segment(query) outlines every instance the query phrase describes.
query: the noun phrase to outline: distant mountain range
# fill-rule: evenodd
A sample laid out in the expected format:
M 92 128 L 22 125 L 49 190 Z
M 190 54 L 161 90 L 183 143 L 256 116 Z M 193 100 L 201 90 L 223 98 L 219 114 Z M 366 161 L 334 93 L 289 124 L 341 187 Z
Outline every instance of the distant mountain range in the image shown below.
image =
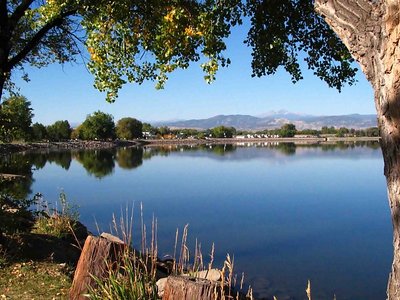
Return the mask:
M 153 122 L 153 126 L 167 126 L 171 128 L 183 128 L 206 129 L 218 126 L 231 126 L 241 130 L 258 130 L 280 128 L 283 124 L 288 123 L 295 124 L 297 129 L 319 129 L 324 126 L 342 127 L 359 129 L 377 126 L 376 115 L 371 114 L 369 115 L 351 114 L 347 115 L 325 116 L 318 116 L 297 114 L 284 111 L 280 111 L 263 115 L 258 117 L 249 115 L 219 115 L 205 119 L 198 119 L 174 121 Z

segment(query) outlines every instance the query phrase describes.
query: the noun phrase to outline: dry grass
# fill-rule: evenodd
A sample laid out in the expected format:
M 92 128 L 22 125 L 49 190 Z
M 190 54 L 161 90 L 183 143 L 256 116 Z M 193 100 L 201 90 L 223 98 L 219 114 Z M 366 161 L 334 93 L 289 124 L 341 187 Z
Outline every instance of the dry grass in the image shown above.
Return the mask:
M 147 228 L 143 220 L 143 208 L 141 204 L 140 222 L 141 252 L 128 247 L 123 252 L 122 257 L 116 262 L 107 262 L 107 272 L 104 278 L 94 278 L 96 286 L 88 291 L 88 298 L 97 300 L 104 299 L 159 299 L 156 283 L 160 276 L 158 268 L 160 261 L 158 257 L 157 234 L 157 220 L 153 217 L 151 228 L 151 237 L 149 243 L 147 240 Z M 214 255 L 214 245 L 212 245 L 209 262 L 205 263 L 202 253 L 201 244 L 196 240 L 194 251 L 190 251 L 187 241 L 188 237 L 188 224 L 183 229 L 181 235 L 177 229 L 175 240 L 174 251 L 170 273 L 174 275 L 180 275 L 196 277 L 200 271 L 209 270 L 213 269 Z M 234 274 L 234 259 L 228 254 L 222 267 L 219 271 L 221 280 L 216 284 L 215 295 L 216 299 L 244 299 L 243 292 L 239 293 L 243 286 L 243 275 L 240 281 L 240 287 L 234 289 L 237 285 L 237 278 Z M 119 236 L 127 245 L 132 245 L 133 229 L 133 207 L 130 211 L 127 207 L 125 212 L 120 214 L 122 216 L 119 220 L 113 215 L 112 234 Z M 253 299 L 251 287 L 247 294 L 247 299 Z M 162 277 L 168 276 L 165 273 Z

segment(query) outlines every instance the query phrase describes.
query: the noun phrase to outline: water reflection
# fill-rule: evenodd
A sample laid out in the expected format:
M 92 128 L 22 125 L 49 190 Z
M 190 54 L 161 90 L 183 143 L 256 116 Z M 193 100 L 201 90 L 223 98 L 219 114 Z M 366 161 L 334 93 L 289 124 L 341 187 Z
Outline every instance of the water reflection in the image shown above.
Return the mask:
M 20 175 L 12 180 L 5 178 L 0 178 L 0 189 L 1 193 L 6 194 L 11 196 L 15 199 L 26 199 L 31 192 L 31 186 L 33 182 L 32 173 L 33 166 L 37 167 L 42 165 L 42 159 L 34 160 L 36 159 L 29 159 L 34 157 L 34 155 L 7 154 L 3 156 L 0 162 L 0 173 L 7 174 Z
M 291 294 L 302 300 L 306 280 L 310 278 L 314 284 L 315 298 L 332 300 L 334 292 L 340 299 L 383 299 L 390 264 L 391 246 L 389 216 L 382 172 L 381 157 L 378 143 L 301 144 L 261 143 L 244 143 L 234 145 L 169 145 L 161 147 L 121 148 L 108 150 L 66 151 L 13 154 L 4 158 L 0 167 L 2 173 L 24 174 L 28 180 L 24 186 L 15 187 L 23 195 L 32 190 L 41 192 L 53 200 L 58 194 L 57 188 L 62 187 L 72 200 L 79 201 L 81 220 L 90 227 L 94 216 L 104 230 L 108 229 L 111 213 L 116 212 L 129 201 L 142 201 L 146 212 L 157 216 L 160 225 L 159 232 L 159 249 L 166 249 L 173 244 L 175 229 L 189 222 L 192 237 L 200 240 L 206 249 L 210 249 L 208 243 L 216 242 L 216 259 L 224 259 L 226 252 L 236 254 L 238 270 L 247 272 L 247 277 L 259 296 L 270 297 L 275 294 L 280 300 Z M 36 180 L 32 182 L 32 171 Z M 7 187 L 10 192 L 14 187 Z
M 133 169 L 138 167 L 142 165 L 143 163 L 143 148 L 139 147 L 141 148 L 121 148 L 117 150 L 116 157 L 117 162 L 120 168 L 125 169 Z
M 180 152 L 184 152 L 188 155 L 195 153 L 201 155 L 207 155 L 212 158 L 218 159 L 234 153 L 239 149 L 248 147 L 273 149 L 286 156 L 291 156 L 295 154 L 297 149 L 316 148 L 326 152 L 330 151 L 341 150 L 364 147 L 375 149 L 379 149 L 379 143 L 375 142 L 353 142 L 349 143 L 341 142 L 329 144 L 317 144 L 275 143 L 262 142 L 258 143 L 218 144 L 184 145 L 172 145 L 153 147 L 126 147 L 114 149 L 81 150 L 55 151 L 44 151 L 17 153 L 2 155 L 0 163 L 0 173 L 22 175 L 16 180 L 0 180 L 0 187 L 2 192 L 9 194 L 18 199 L 26 198 L 31 192 L 31 186 L 33 182 L 32 171 L 44 168 L 47 163 L 54 164 L 66 170 L 70 168 L 72 160 L 74 160 L 81 164 L 88 174 L 97 178 L 101 179 L 112 174 L 117 163 L 120 168 L 125 169 L 133 169 L 142 166 L 143 162 L 155 156 L 167 156 L 173 153 Z M 231 155 L 228 159 L 235 159 L 235 155 Z M 237 159 L 242 159 L 240 154 Z
M 73 158 L 77 161 L 82 164 L 82 165 L 89 174 L 94 176 L 100 179 L 108 175 L 112 174 L 115 166 L 115 150 L 108 150 L 101 149 L 103 150 L 95 150 L 89 151 L 85 150 L 76 152 L 73 153 Z

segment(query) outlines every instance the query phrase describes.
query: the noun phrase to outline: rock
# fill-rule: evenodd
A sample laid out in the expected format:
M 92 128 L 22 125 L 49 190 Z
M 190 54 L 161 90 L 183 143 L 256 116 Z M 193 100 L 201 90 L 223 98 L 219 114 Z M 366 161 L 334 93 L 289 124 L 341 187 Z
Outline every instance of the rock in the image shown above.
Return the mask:
M 217 281 L 221 280 L 221 272 L 217 269 L 211 269 L 209 270 L 205 270 L 196 272 L 193 274 L 183 274 L 182 276 L 188 277 L 189 276 L 197 278 L 204 279 L 212 281 Z
M 163 297 L 166 283 L 168 278 L 162 278 L 160 279 L 156 282 L 156 283 L 158 291 L 158 295 L 161 299 Z
M 125 244 L 121 239 L 111 234 L 103 232 L 104 233 L 101 233 L 100 237 L 104 238 L 110 241 L 111 242 L 113 242 L 119 244 Z
M 209 269 L 211 270 L 206 270 L 195 273 L 195 277 L 205 279 L 212 281 L 217 281 L 221 280 L 221 272 L 217 269 Z

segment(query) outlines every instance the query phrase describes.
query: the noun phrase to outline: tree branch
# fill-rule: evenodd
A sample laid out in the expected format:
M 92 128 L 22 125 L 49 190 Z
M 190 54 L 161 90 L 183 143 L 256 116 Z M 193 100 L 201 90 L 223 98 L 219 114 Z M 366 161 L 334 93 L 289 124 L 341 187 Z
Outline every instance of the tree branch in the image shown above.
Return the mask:
M 53 19 L 53 20 L 43 26 L 32 38 L 25 46 L 20 52 L 10 59 L 7 65 L 7 71 L 10 71 L 28 55 L 30 51 L 36 47 L 47 33 L 52 29 L 61 25 L 64 20 L 68 17 L 76 13 L 76 9 L 62 13 L 59 17 Z
M 14 31 L 13 30 L 20 19 L 24 16 L 25 12 L 33 2 L 35 0 L 23 0 L 19 6 L 15 9 L 11 16 L 9 20 L 10 31 Z

